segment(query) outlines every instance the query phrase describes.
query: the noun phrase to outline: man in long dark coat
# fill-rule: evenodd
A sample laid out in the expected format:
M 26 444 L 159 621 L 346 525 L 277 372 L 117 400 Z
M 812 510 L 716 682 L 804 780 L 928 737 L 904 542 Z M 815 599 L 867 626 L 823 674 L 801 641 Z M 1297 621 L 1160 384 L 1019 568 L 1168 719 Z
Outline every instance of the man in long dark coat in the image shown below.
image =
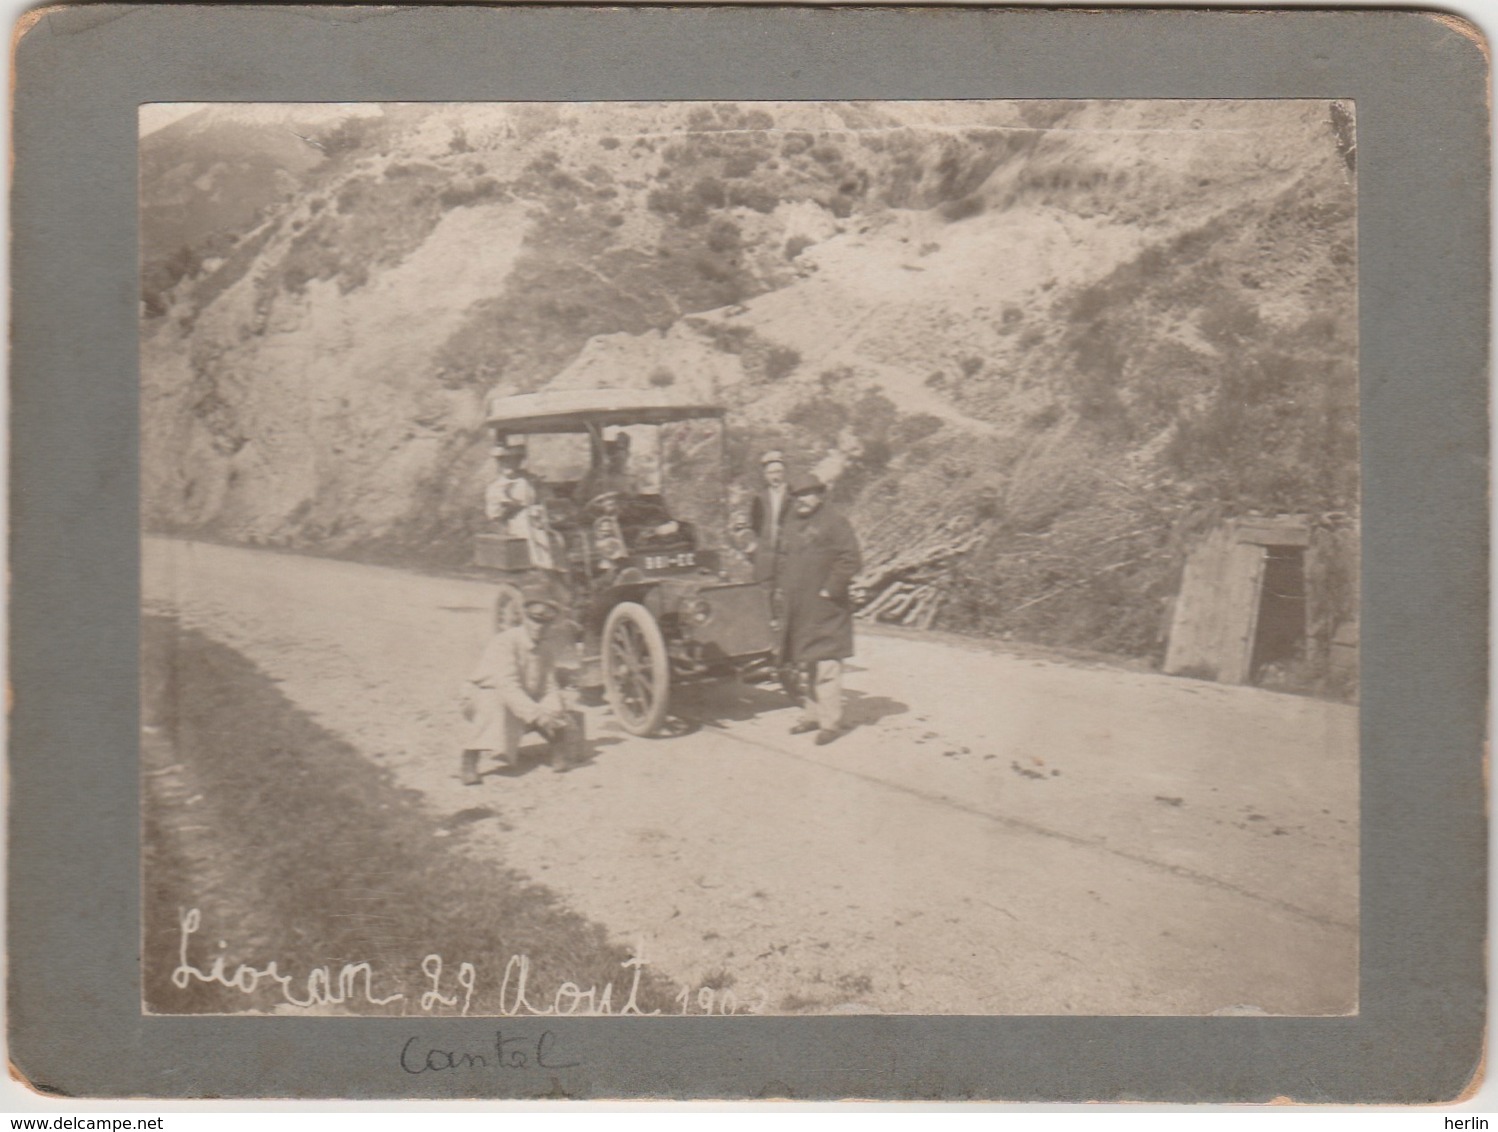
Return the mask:
M 862 564 L 858 541 L 847 519 L 825 503 L 827 487 L 813 475 L 798 475 L 791 480 L 792 511 L 782 530 L 776 582 L 784 613 L 782 661 L 798 670 L 803 696 L 803 716 L 791 730 L 794 735 L 816 731 L 817 745 L 833 742 L 844 730 L 842 703 L 843 660 L 853 655 L 851 584 Z

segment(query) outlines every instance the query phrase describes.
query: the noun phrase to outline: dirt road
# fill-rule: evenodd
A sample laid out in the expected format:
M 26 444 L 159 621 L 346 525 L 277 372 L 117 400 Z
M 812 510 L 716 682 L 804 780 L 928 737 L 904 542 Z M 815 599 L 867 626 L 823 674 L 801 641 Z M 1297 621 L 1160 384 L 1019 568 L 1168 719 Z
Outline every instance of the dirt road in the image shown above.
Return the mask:
M 463 788 L 455 775 L 463 731 L 455 694 L 482 647 L 492 588 L 481 583 L 296 556 L 152 538 L 144 542 L 144 602 L 243 652 L 301 706 L 419 794 L 437 826 L 465 829 L 468 851 L 523 871 L 609 930 L 680 987 L 731 987 L 739 1003 L 768 1012 L 1085 1014 L 1340 1013 L 1357 1009 L 1357 740 L 1355 708 L 1321 701 L 1110 668 L 1029 659 L 951 642 L 862 633 L 848 682 L 854 731 L 826 748 L 786 732 L 795 714 L 779 694 L 734 685 L 680 696 L 676 706 L 692 728 L 675 739 L 638 739 L 621 732 L 602 708 L 589 711 L 595 760 L 564 776 L 541 767 Z

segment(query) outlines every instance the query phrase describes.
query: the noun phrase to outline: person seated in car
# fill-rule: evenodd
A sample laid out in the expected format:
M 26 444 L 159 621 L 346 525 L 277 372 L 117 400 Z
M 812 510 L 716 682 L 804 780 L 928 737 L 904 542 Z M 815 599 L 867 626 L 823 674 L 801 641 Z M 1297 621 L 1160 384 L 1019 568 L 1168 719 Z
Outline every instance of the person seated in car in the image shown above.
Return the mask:
M 603 442 L 603 455 L 601 465 L 594 467 L 578 486 L 577 498 L 584 503 L 588 503 L 608 493 L 617 493 L 622 496 L 632 496 L 638 494 L 638 485 L 629 470 L 631 442 L 628 434 L 621 432 L 613 438 Z
M 641 494 L 639 483 L 629 469 L 631 441 L 628 433 L 620 432 L 603 443 L 603 466 L 591 472 L 579 485 L 575 498 L 584 502 L 593 518 L 595 543 L 602 562 L 618 561 L 637 549 L 673 549 L 691 545 L 690 526 L 672 518 L 659 497 Z
M 602 567 L 611 568 L 629 557 L 629 548 L 625 539 L 620 514 L 620 503 L 622 496 L 617 492 L 605 492 L 592 499 L 591 508 L 595 515 L 592 526 L 594 550 Z
M 661 501 L 656 497 L 638 496 L 628 500 L 619 492 L 608 492 L 593 498 L 590 508 L 595 517 L 592 526 L 594 551 L 602 568 L 612 568 L 626 560 L 632 552 L 691 549 L 696 545 L 692 524 L 671 518 Z

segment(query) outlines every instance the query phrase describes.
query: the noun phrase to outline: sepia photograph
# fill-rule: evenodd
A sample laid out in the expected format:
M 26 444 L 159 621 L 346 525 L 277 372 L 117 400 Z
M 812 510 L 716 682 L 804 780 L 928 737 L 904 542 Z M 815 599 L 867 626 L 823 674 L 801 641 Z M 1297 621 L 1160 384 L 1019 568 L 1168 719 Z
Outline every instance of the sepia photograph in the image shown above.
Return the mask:
M 1360 531 L 1356 113 L 1352 100 L 154 103 L 139 107 L 141 1012 L 151 1015 L 483 1017 L 852 1015 L 1349 1016 L 1359 1013 Z M 447 1068 L 461 1053 L 417 1044 L 400 1052 L 407 1073 Z M 566 1050 L 530 1049 L 538 1065 L 564 1064 Z

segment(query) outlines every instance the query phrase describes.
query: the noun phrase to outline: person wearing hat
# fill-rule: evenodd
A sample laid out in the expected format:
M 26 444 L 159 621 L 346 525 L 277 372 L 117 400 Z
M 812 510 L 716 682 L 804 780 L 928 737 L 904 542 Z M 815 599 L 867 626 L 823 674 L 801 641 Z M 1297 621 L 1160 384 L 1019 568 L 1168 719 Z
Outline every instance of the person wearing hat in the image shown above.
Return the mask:
M 818 746 L 834 741 L 844 730 L 842 695 L 843 661 L 853 655 L 853 612 L 849 589 L 862 564 L 859 543 L 848 519 L 826 504 L 827 486 L 814 475 L 799 474 L 788 482 L 793 507 L 781 534 L 775 581 L 783 614 L 781 660 L 797 670 L 802 691 L 803 716 L 791 729 L 792 735 L 815 731 Z
M 521 624 L 499 631 L 492 637 L 465 688 L 465 713 L 475 728 L 462 754 L 460 777 L 465 786 L 479 785 L 479 758 L 495 754 L 507 765 L 515 764 L 522 738 L 529 732 L 540 733 L 556 752 L 569 752 L 581 744 L 573 733 L 579 726 L 579 717 L 567 710 L 557 677 L 559 661 L 567 654 L 567 643 L 553 628 L 562 612 L 562 606 L 545 586 L 532 585 L 522 589 L 523 615 Z M 554 769 L 566 769 L 565 762 L 553 762 Z
M 549 523 L 534 483 L 522 468 L 527 451 L 522 443 L 509 442 L 496 444 L 491 451 L 498 465 L 496 477 L 487 487 L 485 493 L 485 510 L 487 518 L 496 523 L 507 538 L 523 540 L 527 543 L 530 564 L 537 569 L 555 570 L 557 557 Z
M 774 571 L 778 545 L 784 520 L 788 511 L 787 469 L 783 454 L 776 449 L 764 453 L 760 459 L 765 486 L 754 495 L 750 508 L 749 526 L 755 537 L 753 564 L 753 580 L 760 581 L 770 578 Z

